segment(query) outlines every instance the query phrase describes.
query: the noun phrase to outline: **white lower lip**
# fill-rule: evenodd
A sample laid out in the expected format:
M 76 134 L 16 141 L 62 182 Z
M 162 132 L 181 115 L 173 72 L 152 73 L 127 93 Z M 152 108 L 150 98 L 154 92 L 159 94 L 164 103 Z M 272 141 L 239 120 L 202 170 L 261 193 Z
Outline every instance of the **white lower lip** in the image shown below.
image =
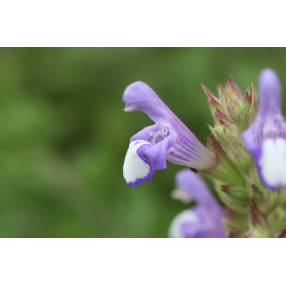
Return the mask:
M 261 168 L 261 172 L 264 179 L 269 185 L 275 188 L 286 185 L 286 174 L 285 176 L 286 165 L 285 161 L 286 157 L 286 142 L 283 138 L 271 139 L 269 138 L 264 141 L 262 147 L 262 155 L 259 162 Z

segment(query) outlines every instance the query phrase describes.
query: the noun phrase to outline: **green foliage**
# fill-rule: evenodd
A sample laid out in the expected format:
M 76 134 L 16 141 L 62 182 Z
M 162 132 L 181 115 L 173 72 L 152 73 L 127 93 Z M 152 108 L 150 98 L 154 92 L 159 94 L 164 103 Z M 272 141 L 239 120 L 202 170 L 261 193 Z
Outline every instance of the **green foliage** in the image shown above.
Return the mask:
M 212 122 L 206 98 L 201 89 L 201 83 L 206 83 L 213 91 L 218 83 L 223 83 L 231 73 L 242 89 L 251 82 L 256 82 L 259 70 L 265 66 L 273 67 L 280 75 L 285 86 L 286 49 L 225 49 L 203 48 L 93 48 L 80 48 L 40 49 L 0 49 L 0 236 L 29 237 L 161 237 L 166 235 L 169 222 L 184 206 L 170 198 L 170 192 L 174 186 L 174 174 L 180 167 L 169 165 L 169 169 L 156 173 L 151 183 L 135 188 L 128 188 L 122 177 L 122 165 L 130 136 L 143 127 L 151 123 L 144 114 L 125 114 L 122 110 L 121 96 L 125 87 L 134 80 L 142 80 L 151 85 L 178 116 L 205 142 L 209 133 L 207 124 Z

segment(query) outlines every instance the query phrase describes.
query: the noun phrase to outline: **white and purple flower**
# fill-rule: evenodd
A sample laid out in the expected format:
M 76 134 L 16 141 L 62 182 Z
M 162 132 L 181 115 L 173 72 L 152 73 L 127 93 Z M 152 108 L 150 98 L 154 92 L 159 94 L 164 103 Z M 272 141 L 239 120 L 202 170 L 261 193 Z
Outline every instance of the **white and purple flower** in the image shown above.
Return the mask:
M 275 72 L 270 69 L 264 69 L 260 74 L 258 90 L 259 104 L 258 112 L 254 122 L 242 135 L 245 144 L 248 150 L 251 154 L 253 158 L 260 178 L 264 185 L 271 190 L 278 188 L 286 188 L 286 124 L 281 111 L 281 91 L 279 79 Z
M 226 237 L 226 233 L 223 226 L 224 214 L 219 204 L 208 189 L 208 188 L 199 175 L 189 170 L 183 170 L 176 174 L 176 189 L 173 194 L 173 197 L 187 202 L 193 200 L 198 204 L 193 208 L 184 210 L 175 217 L 172 222 L 169 229 L 169 236 L 175 238 L 188 238 L 211 237 Z
M 131 138 L 129 148 L 126 155 L 123 168 L 123 174 L 126 181 L 130 186 L 135 186 L 147 181 L 150 181 L 155 171 L 165 169 L 167 165 L 167 160 L 173 163 L 198 170 L 206 170 L 215 166 L 217 162 L 215 154 L 206 148 L 186 126 L 166 105 L 152 89 L 146 84 L 142 82 L 135 82 L 127 87 L 122 98 L 125 104 L 125 111 L 131 111 L 138 110 L 146 113 L 156 124 L 146 127 L 140 131 Z

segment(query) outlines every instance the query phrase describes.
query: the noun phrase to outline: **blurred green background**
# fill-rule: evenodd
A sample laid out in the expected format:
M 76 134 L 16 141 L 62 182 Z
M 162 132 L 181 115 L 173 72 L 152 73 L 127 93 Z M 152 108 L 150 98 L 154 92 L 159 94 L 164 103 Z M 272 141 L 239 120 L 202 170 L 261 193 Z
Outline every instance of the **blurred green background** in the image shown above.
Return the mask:
M 169 197 L 174 185 L 174 173 L 182 168 L 170 164 L 168 169 L 156 173 L 152 182 L 136 188 L 127 187 L 122 176 L 122 166 L 130 136 L 152 122 L 143 113 L 124 113 L 121 98 L 124 88 L 130 83 L 136 80 L 142 80 L 151 85 L 171 108 L 197 135 L 205 144 L 208 133 L 207 123 L 211 122 L 207 102 L 199 84 L 204 83 L 213 90 L 231 74 L 243 89 L 249 82 L 256 82 L 259 70 L 267 65 L 273 68 L 279 73 L 285 90 L 286 49 L 241 48 L 61 48 L 10 48 L 0 50 L 0 237 L 165 237 L 171 220 L 179 211 L 187 207 Z

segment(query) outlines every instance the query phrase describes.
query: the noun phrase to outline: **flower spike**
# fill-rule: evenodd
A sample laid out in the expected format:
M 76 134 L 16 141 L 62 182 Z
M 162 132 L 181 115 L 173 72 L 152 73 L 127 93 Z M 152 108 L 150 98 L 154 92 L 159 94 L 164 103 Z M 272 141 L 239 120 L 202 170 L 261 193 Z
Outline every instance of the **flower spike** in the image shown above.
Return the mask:
M 285 188 L 286 186 L 286 124 L 281 112 L 281 91 L 279 79 L 275 72 L 270 69 L 264 69 L 261 73 L 259 79 L 258 93 L 259 97 L 259 106 L 257 115 L 254 122 L 242 135 L 245 144 L 248 150 L 254 159 L 257 170 L 260 178 L 266 187 L 272 190 L 280 187 Z
M 144 112 L 156 124 L 146 127 L 140 131 L 131 138 L 129 148 L 126 155 L 123 170 L 124 178 L 130 186 L 138 185 L 151 179 L 155 170 L 160 170 L 166 168 L 167 164 L 167 160 L 176 164 L 199 170 L 204 170 L 212 168 L 216 165 L 216 158 L 213 152 L 207 149 L 185 125 L 167 106 L 151 88 L 146 84 L 142 82 L 135 82 L 127 87 L 123 95 L 123 100 L 125 104 L 125 111 L 131 111 L 138 110 Z

